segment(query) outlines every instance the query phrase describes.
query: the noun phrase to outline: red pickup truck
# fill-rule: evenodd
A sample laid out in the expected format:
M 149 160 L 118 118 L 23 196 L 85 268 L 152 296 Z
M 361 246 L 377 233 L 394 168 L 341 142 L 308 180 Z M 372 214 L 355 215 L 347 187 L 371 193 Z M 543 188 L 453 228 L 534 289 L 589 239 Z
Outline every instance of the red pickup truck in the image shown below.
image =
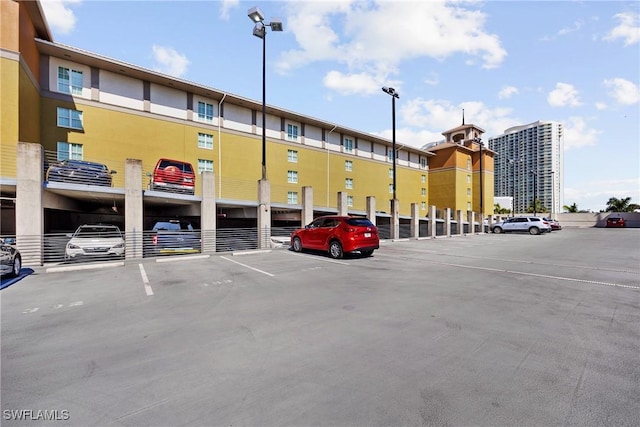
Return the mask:
M 195 175 L 193 167 L 190 163 L 182 161 L 163 158 L 158 160 L 153 172 L 150 185 L 150 190 L 156 190 L 177 193 L 189 194 L 193 195 L 195 187 Z

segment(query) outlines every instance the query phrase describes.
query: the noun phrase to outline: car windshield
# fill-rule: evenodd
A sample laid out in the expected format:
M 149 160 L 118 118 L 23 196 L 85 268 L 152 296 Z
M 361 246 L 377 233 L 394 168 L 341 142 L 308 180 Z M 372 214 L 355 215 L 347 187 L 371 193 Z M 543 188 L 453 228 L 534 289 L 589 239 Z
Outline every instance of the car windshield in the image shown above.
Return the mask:
M 181 171 L 185 173 L 193 173 L 192 166 L 188 163 L 170 160 L 162 160 L 160 163 L 159 168 L 161 169 L 165 169 L 169 167 L 174 167 Z
M 365 218 L 350 218 L 345 222 L 350 225 L 355 226 L 370 227 L 374 226 L 372 222 L 369 219 Z
M 122 236 L 119 228 L 115 227 L 95 226 L 87 226 L 83 227 L 80 227 L 76 232 L 74 237 L 85 238 L 121 238 Z

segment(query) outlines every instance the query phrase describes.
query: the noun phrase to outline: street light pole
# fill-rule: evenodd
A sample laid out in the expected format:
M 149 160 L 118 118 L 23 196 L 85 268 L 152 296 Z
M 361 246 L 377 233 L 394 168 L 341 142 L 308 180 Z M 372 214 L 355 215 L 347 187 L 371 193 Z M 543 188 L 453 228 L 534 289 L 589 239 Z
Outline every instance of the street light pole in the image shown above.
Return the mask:
M 266 32 L 267 34 L 266 27 L 270 27 L 272 31 L 282 31 L 283 29 L 282 20 L 273 17 L 270 23 L 264 22 L 264 14 L 258 7 L 254 7 L 248 10 L 248 16 L 255 24 L 253 31 L 253 35 L 262 39 L 262 124 L 262 180 L 266 180 L 267 176 L 266 165 Z
M 400 97 L 393 87 L 383 87 L 382 89 L 385 93 L 389 94 L 392 98 L 392 141 L 393 163 L 393 170 L 392 174 L 393 184 L 393 200 L 396 201 L 396 131 L 395 108 L 395 99 Z

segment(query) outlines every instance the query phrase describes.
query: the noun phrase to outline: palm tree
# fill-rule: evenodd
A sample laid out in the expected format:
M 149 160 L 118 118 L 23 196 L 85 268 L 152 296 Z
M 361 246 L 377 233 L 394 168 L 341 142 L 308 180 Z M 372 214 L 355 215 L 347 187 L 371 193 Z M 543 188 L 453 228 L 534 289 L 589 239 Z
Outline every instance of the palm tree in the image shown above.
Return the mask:
M 607 203 L 606 212 L 629 212 L 631 197 L 627 197 L 622 199 L 619 199 L 615 197 L 611 197 Z
M 567 211 L 569 213 L 577 213 L 578 211 L 578 207 L 576 203 L 574 202 L 573 204 L 569 206 L 565 205 L 564 204 L 563 209 Z
M 548 211 L 547 210 L 539 199 L 535 199 L 530 205 L 527 209 L 528 214 L 529 213 L 534 213 L 532 212 L 539 213 L 545 213 Z

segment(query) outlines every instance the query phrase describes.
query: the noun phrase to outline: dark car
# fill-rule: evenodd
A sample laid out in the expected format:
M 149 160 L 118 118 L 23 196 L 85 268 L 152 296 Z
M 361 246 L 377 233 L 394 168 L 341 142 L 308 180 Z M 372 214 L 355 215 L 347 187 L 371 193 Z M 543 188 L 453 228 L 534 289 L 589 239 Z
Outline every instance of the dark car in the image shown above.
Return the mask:
M 178 219 L 173 219 L 165 221 L 157 221 L 148 235 L 149 240 L 145 248 L 148 255 L 191 254 L 200 252 L 201 246 L 201 238 L 200 231 L 195 229 L 189 221 Z
M 610 217 L 606 219 L 606 227 L 609 228 L 622 228 L 626 227 L 626 222 L 624 218 L 620 217 Z
M 352 216 L 324 216 L 318 218 L 303 228 L 295 230 L 291 235 L 291 248 L 298 253 L 305 249 L 317 250 L 328 252 L 332 258 L 342 258 L 345 253 L 359 253 L 365 256 L 370 256 L 374 250 L 379 248 L 379 242 L 378 229 L 368 218 Z
M 163 158 L 158 160 L 151 178 L 150 189 L 155 190 L 187 194 L 194 194 L 195 184 L 195 175 L 193 167 L 190 163 L 182 161 Z
M 93 185 L 110 187 L 112 184 L 112 175 L 118 172 L 111 170 L 104 164 L 80 160 L 65 159 L 52 164 L 48 168 L 46 174 L 46 180 L 49 182 L 64 182 L 68 183 Z
M 0 239 L 0 275 L 4 276 L 13 277 L 19 275 L 22 267 L 20 252 L 13 246 L 14 239 Z

